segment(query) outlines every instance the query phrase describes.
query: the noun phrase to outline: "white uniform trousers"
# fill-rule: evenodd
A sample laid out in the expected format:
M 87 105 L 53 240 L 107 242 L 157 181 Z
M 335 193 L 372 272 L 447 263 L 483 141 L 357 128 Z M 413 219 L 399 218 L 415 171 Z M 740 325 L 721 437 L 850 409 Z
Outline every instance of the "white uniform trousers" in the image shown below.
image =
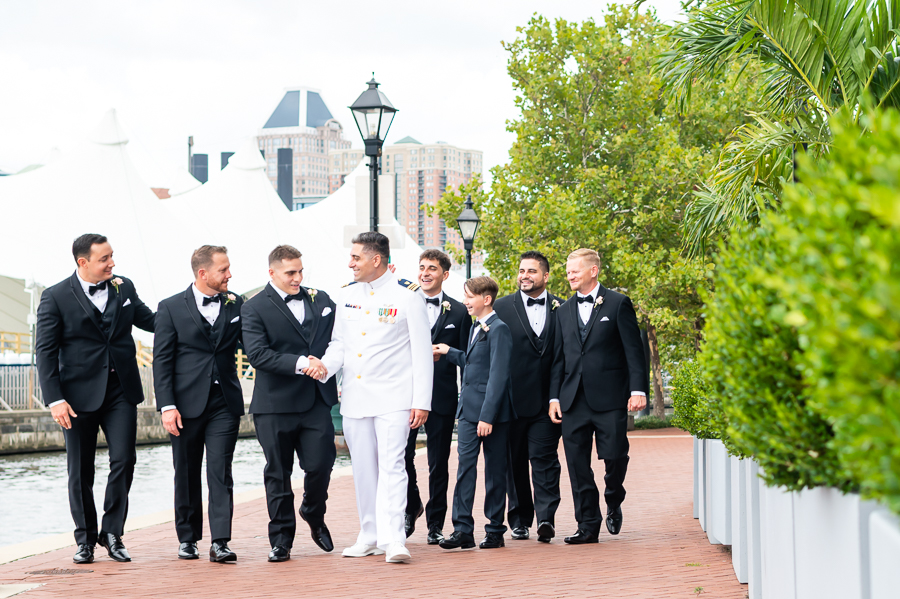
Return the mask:
M 343 417 L 343 432 L 350 451 L 357 505 L 361 528 L 357 542 L 385 549 L 394 541 L 406 545 L 405 516 L 408 477 L 405 468 L 405 452 L 410 429 L 409 424 L 410 410 L 403 410 L 373 417 L 355 418 Z

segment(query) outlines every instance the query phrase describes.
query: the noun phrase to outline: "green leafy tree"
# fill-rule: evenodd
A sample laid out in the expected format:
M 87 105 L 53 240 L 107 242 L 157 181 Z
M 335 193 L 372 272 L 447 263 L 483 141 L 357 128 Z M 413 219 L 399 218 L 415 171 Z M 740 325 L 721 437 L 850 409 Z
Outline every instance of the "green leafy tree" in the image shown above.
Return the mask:
M 750 65 L 762 68 L 764 75 L 760 107 L 753 115 L 753 120 L 736 128 L 705 186 L 697 191 L 686 222 L 689 246 L 695 251 L 702 251 L 708 241 L 736 226 L 757 224 L 761 213 L 778 203 L 783 183 L 792 179 L 795 153 L 806 151 L 819 158 L 831 147 L 832 134 L 827 118 L 844 108 L 858 116 L 860 103 L 868 95 L 878 107 L 900 108 L 900 64 L 897 35 L 900 30 L 900 0 L 713 0 L 696 2 L 687 12 L 687 20 L 673 28 L 669 35 L 673 45 L 661 55 L 658 68 L 672 95 L 683 109 L 693 101 L 697 84 L 736 67 Z
M 662 365 L 682 359 L 696 351 L 702 321 L 700 291 L 708 286 L 712 269 L 708 255 L 684 256 L 681 224 L 691 191 L 705 179 L 727 134 L 741 123 L 754 95 L 746 87 L 735 87 L 736 71 L 712 79 L 698 90 L 690 113 L 680 114 L 666 104 L 660 93 L 662 82 L 652 73 L 663 28 L 655 17 L 612 4 L 601 22 L 590 20 L 580 23 L 533 17 L 516 40 L 503 44 L 509 53 L 508 71 L 512 79 L 521 117 L 506 124 L 515 137 L 508 164 L 492 169 L 493 183 L 487 191 L 477 181 L 445 194 L 434 209 L 452 227 L 468 194 L 483 222 L 475 245 L 486 254 L 485 264 L 507 294 L 514 290 L 519 253 L 533 248 L 546 254 L 551 262 L 550 291 L 567 298 L 571 293 L 565 277 L 565 258 L 578 247 L 596 248 L 603 259 L 602 282 L 631 296 L 650 339 L 655 414 L 663 415 Z

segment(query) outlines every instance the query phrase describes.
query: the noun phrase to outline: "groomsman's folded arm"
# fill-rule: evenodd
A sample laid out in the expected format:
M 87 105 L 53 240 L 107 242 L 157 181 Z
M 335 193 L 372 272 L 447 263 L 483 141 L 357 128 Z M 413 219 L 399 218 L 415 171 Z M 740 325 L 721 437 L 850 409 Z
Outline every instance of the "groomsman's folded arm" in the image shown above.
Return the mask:
M 275 374 L 286 375 L 292 375 L 297 374 L 305 356 L 294 354 L 286 354 L 274 351 L 268 345 L 266 332 L 262 320 L 252 307 L 245 304 L 241 310 L 242 333 L 243 341 L 249 361 L 255 369 Z
M 510 364 L 512 353 L 512 340 L 510 330 L 506 327 L 497 327 L 490 338 L 490 366 L 484 401 L 479 419 L 483 422 L 493 424 L 501 408 L 501 402 L 506 401 L 508 391 L 507 384 L 510 378 Z
M 37 312 L 35 356 L 44 403 L 51 407 L 55 404 L 64 401 L 60 380 L 59 361 L 60 340 L 62 335 L 62 325 L 60 312 L 51 293 L 43 293 Z
M 160 304 L 156 318 L 153 352 L 153 363 L 154 387 L 157 405 L 162 412 L 175 408 L 174 389 L 174 378 L 175 358 L 177 342 L 177 333 L 171 317 L 165 305 Z

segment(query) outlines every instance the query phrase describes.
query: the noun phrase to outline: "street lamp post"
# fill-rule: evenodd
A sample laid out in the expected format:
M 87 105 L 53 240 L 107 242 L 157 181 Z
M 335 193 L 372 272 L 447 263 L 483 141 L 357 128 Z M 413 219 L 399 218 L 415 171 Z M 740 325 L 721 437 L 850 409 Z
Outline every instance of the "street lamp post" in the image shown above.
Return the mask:
M 457 218 L 457 225 L 464 243 L 464 247 L 466 252 L 466 279 L 472 278 L 471 267 L 471 255 L 473 247 L 473 242 L 479 226 L 480 220 L 474 210 L 470 194 L 466 199 L 464 209 Z
M 373 77 L 368 83 L 368 89 L 362 93 L 350 107 L 365 145 L 365 155 L 370 158 L 370 231 L 378 231 L 378 159 L 381 155 L 382 146 L 397 111 L 383 93 L 377 88 L 380 84 L 375 81 L 373 72 Z

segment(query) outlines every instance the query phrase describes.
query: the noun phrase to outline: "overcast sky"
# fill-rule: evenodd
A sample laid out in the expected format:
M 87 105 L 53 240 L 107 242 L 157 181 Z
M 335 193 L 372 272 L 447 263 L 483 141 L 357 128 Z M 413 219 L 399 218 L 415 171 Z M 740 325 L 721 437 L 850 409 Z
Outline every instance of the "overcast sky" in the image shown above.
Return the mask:
M 194 152 L 210 154 L 210 168 L 217 168 L 219 151 L 233 150 L 241 139 L 257 133 L 281 98 L 283 87 L 303 85 L 321 89 L 325 100 L 356 148 L 362 145 L 347 107 L 365 88 L 372 71 L 398 112 L 387 143 L 410 135 L 423 142 L 446 141 L 457 146 L 484 150 L 486 168 L 505 162 L 512 137 L 505 130 L 505 120 L 516 117 L 512 84 L 506 73 L 507 56 L 499 43 L 516 38 L 516 26 L 525 25 L 533 13 L 573 20 L 602 17 L 606 2 L 576 0 L 456 0 L 449 2 L 408 1 L 168 0 L 139 1 L 81 0 L 0 0 L 0 170 L 13 171 L 41 160 L 54 146 L 66 151 L 88 136 L 107 110 L 114 106 L 131 137 L 160 161 L 186 167 L 187 135 L 195 136 Z M 670 22 L 680 16 L 679 0 L 648 0 L 663 21 Z

